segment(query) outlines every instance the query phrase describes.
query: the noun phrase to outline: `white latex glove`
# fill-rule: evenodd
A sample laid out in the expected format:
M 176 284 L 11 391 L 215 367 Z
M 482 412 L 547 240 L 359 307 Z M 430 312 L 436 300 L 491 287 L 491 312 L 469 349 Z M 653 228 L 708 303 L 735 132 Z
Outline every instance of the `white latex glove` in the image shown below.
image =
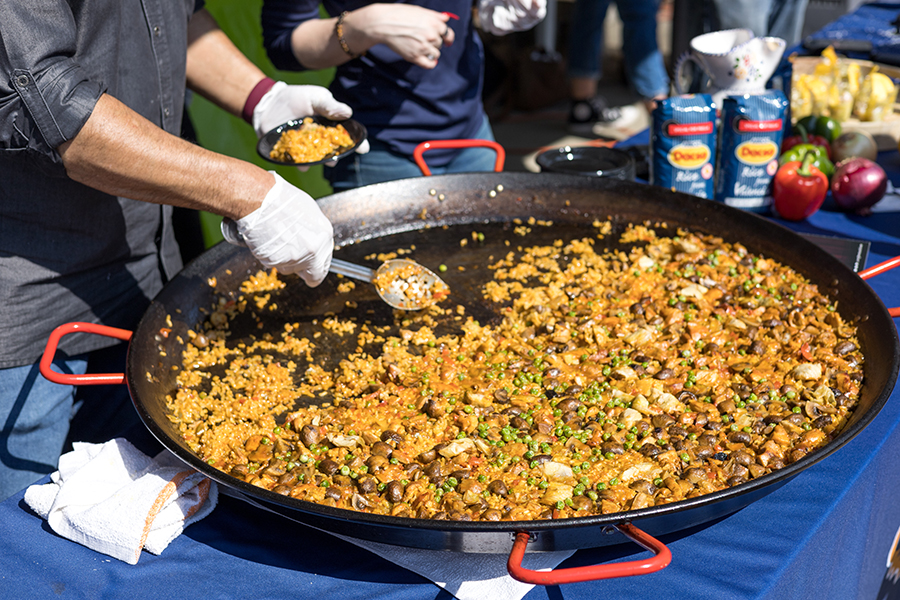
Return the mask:
M 546 0 L 478 0 L 477 13 L 481 29 L 491 34 L 500 36 L 519 31 L 524 31 L 532 28 L 546 17 Z
M 278 126 L 288 121 L 316 114 L 335 120 L 344 120 L 352 116 L 352 109 L 347 105 L 336 100 L 327 88 L 314 85 L 289 85 L 280 80 L 260 99 L 253 111 L 252 122 L 254 129 L 259 137 Z
M 308 194 L 286 182 L 275 171 L 270 171 L 275 178 L 275 185 L 270 189 L 259 208 L 239 220 L 223 219 L 221 229 L 224 237 L 229 243 L 248 247 L 256 258 L 267 268 L 277 268 L 279 272 L 298 275 L 312 288 L 324 281 L 331 263 L 333 248 L 333 228 L 314 200 Z
M 312 85 L 289 85 L 284 82 L 279 81 L 264 95 L 253 110 L 252 124 L 259 138 L 276 127 L 288 121 L 317 114 L 338 121 L 352 117 L 352 109 L 347 104 L 337 101 L 326 87 Z M 358 154 L 366 154 L 369 150 L 368 140 L 364 140 L 354 151 Z M 325 164 L 332 166 L 337 163 L 336 159 Z M 300 170 L 304 171 L 308 169 L 300 166 Z

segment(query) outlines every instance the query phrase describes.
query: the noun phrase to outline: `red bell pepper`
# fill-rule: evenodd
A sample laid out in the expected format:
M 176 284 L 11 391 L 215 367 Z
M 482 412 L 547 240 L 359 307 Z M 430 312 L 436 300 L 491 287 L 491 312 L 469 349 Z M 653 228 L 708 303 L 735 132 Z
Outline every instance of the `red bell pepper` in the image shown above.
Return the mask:
M 829 188 L 829 184 L 827 176 L 812 164 L 814 156 L 806 156 L 802 162 L 792 161 L 786 163 L 780 167 L 773 178 L 772 191 L 775 210 L 784 219 L 798 221 L 809 217 L 821 207 Z

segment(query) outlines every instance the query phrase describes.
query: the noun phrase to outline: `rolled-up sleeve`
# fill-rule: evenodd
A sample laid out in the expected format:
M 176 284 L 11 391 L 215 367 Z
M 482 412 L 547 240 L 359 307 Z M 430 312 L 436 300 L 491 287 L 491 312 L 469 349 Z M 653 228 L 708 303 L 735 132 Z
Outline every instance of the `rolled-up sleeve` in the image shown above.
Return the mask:
M 320 18 L 318 6 L 318 2 L 312 2 L 292 0 L 264 0 L 261 19 L 264 45 L 268 55 L 274 66 L 279 69 L 297 71 L 307 69 L 296 59 L 291 46 L 291 37 L 294 29 L 299 25 L 308 20 Z
M 87 120 L 104 89 L 99 82 L 91 80 L 90 75 L 76 60 L 77 32 L 71 9 L 64 0 L 1 0 L 0 5 L 0 106 L 0 151 L 31 150 L 58 162 L 57 147 L 75 136 Z

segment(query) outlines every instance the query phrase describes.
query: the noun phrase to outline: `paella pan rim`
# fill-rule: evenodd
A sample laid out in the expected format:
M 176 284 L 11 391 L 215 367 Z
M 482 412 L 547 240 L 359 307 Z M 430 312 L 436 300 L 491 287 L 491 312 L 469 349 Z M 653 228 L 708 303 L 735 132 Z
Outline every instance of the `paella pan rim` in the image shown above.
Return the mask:
M 868 319 L 858 325 L 878 344 L 880 366 L 871 373 L 878 390 L 869 389 L 866 407 L 861 407 L 838 436 L 821 449 L 777 471 L 739 485 L 699 497 L 634 511 L 554 520 L 482 522 L 439 521 L 385 516 L 334 508 L 290 498 L 247 484 L 207 465 L 171 434 L 170 424 L 161 417 L 162 396 L 152 383 L 148 365 L 157 359 L 159 344 L 152 339 L 162 321 L 177 311 L 188 329 L 203 319 L 198 307 L 207 306 L 216 293 L 206 283 L 210 276 L 223 274 L 234 261 L 247 260 L 247 250 L 220 244 L 194 260 L 161 291 L 136 328 L 129 351 L 126 381 L 141 419 L 157 439 L 186 463 L 218 482 L 297 519 L 355 537 L 402 545 L 455 549 L 446 536 L 476 536 L 475 544 L 461 543 L 460 548 L 478 547 L 477 536 L 501 536 L 514 532 L 573 532 L 574 538 L 567 538 L 562 547 L 586 547 L 610 544 L 595 537 L 601 528 L 626 522 L 651 524 L 652 533 L 669 533 L 731 513 L 778 488 L 804 470 L 832 454 L 857 436 L 877 415 L 889 397 L 895 383 L 900 363 L 896 327 L 880 299 L 854 272 L 815 245 L 771 220 L 717 203 L 637 183 L 546 173 L 492 173 L 445 175 L 376 184 L 322 198 L 319 204 L 335 225 L 336 246 L 341 247 L 391 234 L 433 226 L 501 222 L 533 215 L 573 221 L 610 216 L 635 221 L 634 214 L 718 235 L 728 241 L 740 241 L 749 249 L 786 262 L 772 251 L 782 252 L 815 270 L 820 281 L 826 274 L 852 293 L 848 304 L 865 308 Z M 561 549 L 552 542 L 538 550 Z M 846 289 L 839 297 L 848 301 Z

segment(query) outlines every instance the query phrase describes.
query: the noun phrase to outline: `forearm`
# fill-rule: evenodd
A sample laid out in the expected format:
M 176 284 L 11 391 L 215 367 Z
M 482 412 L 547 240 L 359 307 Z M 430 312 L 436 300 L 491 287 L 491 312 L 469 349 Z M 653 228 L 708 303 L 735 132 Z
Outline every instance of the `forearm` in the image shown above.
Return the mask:
M 311 19 L 299 24 L 291 33 L 291 48 L 296 59 L 306 68 L 317 69 L 341 65 L 352 58 L 348 51 L 357 57 L 377 44 L 384 44 L 404 59 L 423 68 L 434 68 L 442 46 L 452 44 L 455 34 L 447 24 L 449 13 L 443 13 L 413 5 L 376 3 L 367 5 L 346 14 L 342 22 L 342 36 L 347 48 L 342 47 L 336 31 L 337 18 L 325 19 Z
M 97 103 L 89 119 L 75 138 L 61 145 L 58 149 L 69 176 L 74 180 L 110 194 L 158 204 L 167 204 L 205 210 L 234 219 L 245 216 L 257 208 L 275 181 L 270 174 L 255 165 L 206 150 L 167 133 L 142 117 L 111 96 L 104 94 Z
M 186 70 L 188 88 L 199 94 L 233 115 L 240 116 L 246 100 L 254 86 L 266 76 L 261 70 L 242 54 L 218 26 L 212 16 L 204 9 L 194 15 L 189 25 L 189 37 Z
M 326 19 L 313 19 L 298 25 L 291 34 L 291 47 L 296 58 L 307 69 L 321 69 L 337 66 L 349 61 L 352 57 L 343 50 L 335 33 L 337 17 Z M 358 21 L 365 18 L 365 8 L 348 13 L 343 22 L 344 39 L 353 54 L 361 55 L 374 44 L 363 33 Z

